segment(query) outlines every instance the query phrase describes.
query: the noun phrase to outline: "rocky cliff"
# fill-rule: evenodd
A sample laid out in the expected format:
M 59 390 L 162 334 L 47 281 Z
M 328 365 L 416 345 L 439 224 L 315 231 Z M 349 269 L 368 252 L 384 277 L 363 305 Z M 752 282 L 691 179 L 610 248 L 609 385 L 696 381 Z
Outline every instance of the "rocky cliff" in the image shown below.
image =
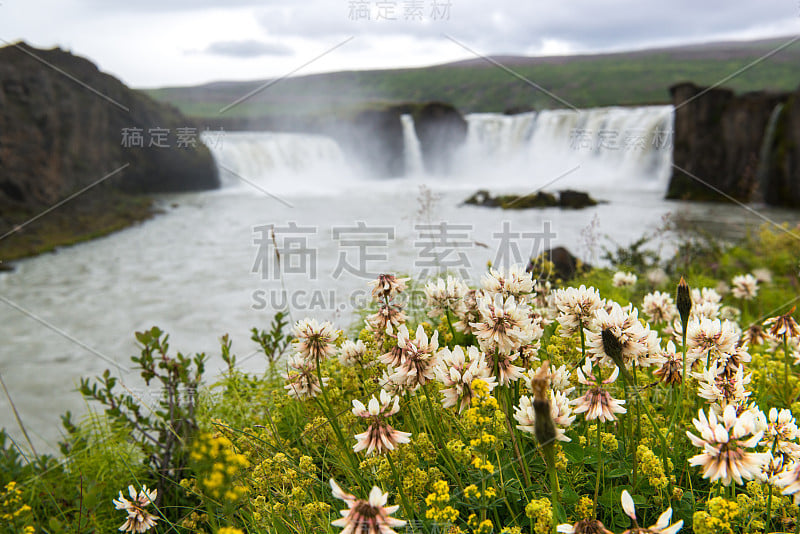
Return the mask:
M 19 43 L 0 49 L 0 211 L 2 215 L 50 205 L 100 180 L 109 173 L 127 164 L 124 170 L 94 188 L 98 191 L 114 189 L 134 193 L 167 192 L 214 188 L 219 185 L 216 167 L 208 149 L 198 142 L 196 127 L 173 107 L 157 102 L 140 92 L 129 89 L 117 79 L 102 72 L 91 62 L 60 49 L 40 50 Z
M 800 90 L 794 94 L 759 92 L 736 95 L 730 90 L 718 88 L 702 88 L 690 83 L 674 85 L 670 90 L 675 111 L 674 126 L 673 172 L 666 198 L 698 200 L 724 200 L 726 195 L 743 202 L 765 202 L 778 205 L 800 206 L 800 169 L 797 162 L 798 139 L 800 135 L 800 121 L 795 103 L 800 97 Z

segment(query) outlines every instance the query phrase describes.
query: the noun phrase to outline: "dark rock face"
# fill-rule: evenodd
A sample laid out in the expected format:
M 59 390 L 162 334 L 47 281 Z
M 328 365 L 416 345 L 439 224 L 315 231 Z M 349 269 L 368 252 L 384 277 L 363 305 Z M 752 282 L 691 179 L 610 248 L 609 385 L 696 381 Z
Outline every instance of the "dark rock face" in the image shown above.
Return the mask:
M 384 177 L 399 177 L 405 174 L 405 163 L 404 138 L 401 117 L 405 110 L 401 107 L 393 107 L 381 110 L 369 110 L 360 112 L 348 123 L 343 124 L 338 122 L 329 126 L 331 136 L 335 138 L 347 155 L 361 164 L 367 172 Z
M 438 102 L 430 102 L 415 111 L 413 115 L 416 133 L 421 146 L 422 158 L 426 169 L 429 173 L 440 174 L 448 174 L 451 170 L 455 151 L 465 142 L 467 135 L 467 122 L 455 107 L 449 104 Z
M 777 118 L 774 137 L 770 147 L 770 154 L 767 171 L 763 185 L 764 201 L 770 204 L 795 207 L 800 206 L 800 87 L 787 101 Z
M 92 62 L 59 49 L 38 50 L 21 43 L 0 49 L 0 201 L 3 205 L 32 206 L 51 204 L 80 189 L 94 183 L 121 166 L 129 164 L 123 171 L 93 188 L 100 191 L 108 187 L 139 193 L 182 191 L 216 188 L 219 184 L 216 167 L 209 151 L 200 143 L 195 130 L 195 147 L 177 148 L 178 129 L 195 127 L 173 107 L 158 103 L 143 94 L 128 88 L 117 79 L 99 71 Z M 140 128 L 145 147 L 122 147 L 123 131 L 127 129 Z M 171 148 L 148 146 L 152 142 L 151 129 L 168 129 L 167 142 Z M 59 68 L 82 83 L 78 83 L 43 62 Z
M 690 83 L 682 83 L 670 88 L 675 107 L 673 161 L 675 165 L 666 198 L 697 200 L 725 200 L 727 196 L 742 202 L 762 200 L 775 204 L 777 183 L 763 183 L 764 176 L 771 176 L 772 182 L 791 183 L 786 174 L 777 173 L 770 169 L 776 162 L 761 161 L 767 128 L 775 107 L 787 101 L 790 95 L 760 92 L 736 96 L 732 91 L 717 88 L 705 89 Z M 795 183 L 800 176 L 793 167 Z M 786 132 L 775 138 L 785 138 Z

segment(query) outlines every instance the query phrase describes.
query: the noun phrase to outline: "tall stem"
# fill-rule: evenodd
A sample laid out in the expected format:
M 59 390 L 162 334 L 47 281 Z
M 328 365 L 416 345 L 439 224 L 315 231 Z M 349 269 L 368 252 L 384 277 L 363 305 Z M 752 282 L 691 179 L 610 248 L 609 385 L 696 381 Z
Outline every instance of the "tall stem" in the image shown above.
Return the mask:
M 595 489 L 594 500 L 594 514 L 596 520 L 597 518 L 599 491 L 602 467 L 602 452 L 601 429 L 601 423 L 599 419 L 597 419 L 596 450 L 597 448 L 597 469 Z

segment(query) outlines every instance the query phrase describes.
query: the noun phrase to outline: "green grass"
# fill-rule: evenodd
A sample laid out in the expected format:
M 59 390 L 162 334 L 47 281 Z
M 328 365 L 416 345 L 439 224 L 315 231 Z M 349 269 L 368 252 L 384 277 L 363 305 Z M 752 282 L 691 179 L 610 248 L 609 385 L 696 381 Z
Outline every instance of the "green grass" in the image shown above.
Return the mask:
M 565 103 L 580 108 L 622 105 L 622 106 L 670 103 L 668 88 L 675 83 L 688 80 L 700 85 L 716 84 L 740 70 L 745 69 L 722 85 L 738 92 L 763 90 L 788 91 L 795 90 L 800 82 L 797 66 L 800 55 L 800 44 L 795 44 L 764 60 L 747 67 L 782 42 L 776 40 L 772 46 L 756 44 L 729 54 L 708 51 L 697 56 L 673 51 L 659 51 L 566 58 L 555 63 L 534 58 L 508 60 L 508 67 L 531 84 L 485 61 L 422 68 L 330 73 L 283 80 L 222 114 L 219 110 L 262 84 L 262 81 L 206 86 L 153 89 L 145 91 L 154 98 L 174 104 L 185 114 L 196 117 L 229 118 L 276 114 L 289 115 L 314 115 L 363 106 L 367 103 L 442 100 L 449 102 L 465 112 L 498 112 L 516 106 L 546 109 L 566 107 Z M 563 103 L 536 88 L 534 84 L 557 96 Z

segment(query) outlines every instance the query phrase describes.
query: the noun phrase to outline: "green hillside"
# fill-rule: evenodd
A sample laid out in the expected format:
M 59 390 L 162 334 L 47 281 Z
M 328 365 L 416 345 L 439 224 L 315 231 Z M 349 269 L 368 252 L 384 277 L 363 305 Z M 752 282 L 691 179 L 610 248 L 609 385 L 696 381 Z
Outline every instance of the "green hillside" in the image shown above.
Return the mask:
M 174 104 L 186 114 L 197 117 L 238 117 L 277 114 L 318 114 L 351 110 L 393 102 L 429 100 L 444 100 L 452 103 L 465 112 L 498 112 L 514 107 L 544 109 L 565 107 L 569 104 L 579 108 L 618 105 L 666 104 L 669 100 L 668 87 L 676 82 L 689 80 L 701 85 L 716 84 L 730 77 L 723 85 L 739 92 L 762 90 L 789 91 L 800 86 L 800 41 L 786 46 L 791 37 L 759 41 L 709 44 L 609 54 L 537 58 L 517 57 L 496 57 L 492 59 L 516 73 L 518 77 L 484 59 L 476 59 L 425 68 L 340 72 L 297 77 L 280 81 L 220 115 L 221 109 L 264 84 L 266 80 L 247 82 L 219 82 L 193 87 L 178 87 L 146 90 L 152 97 Z M 534 84 L 557 96 L 558 100 L 536 88 Z

